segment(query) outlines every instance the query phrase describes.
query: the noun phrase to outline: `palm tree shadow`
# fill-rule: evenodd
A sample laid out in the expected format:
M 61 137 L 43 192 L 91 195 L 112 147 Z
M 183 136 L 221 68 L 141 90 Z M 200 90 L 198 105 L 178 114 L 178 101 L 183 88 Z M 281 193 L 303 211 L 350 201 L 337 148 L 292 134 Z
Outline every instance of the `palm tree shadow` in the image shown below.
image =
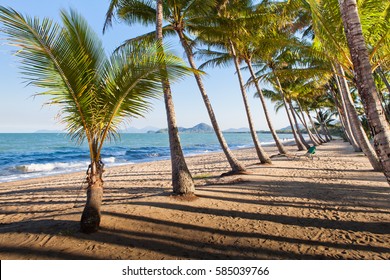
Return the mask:
M 0 224 L 0 234 L 13 233 L 21 234 L 22 233 L 27 234 L 27 240 L 16 246 L 5 242 L 0 245 L 0 252 L 13 256 L 10 258 L 19 259 L 81 259 L 100 259 L 95 256 L 90 256 L 81 253 L 67 252 L 65 251 L 43 246 L 44 242 L 47 237 L 56 236 L 64 236 L 64 237 L 73 235 L 79 231 L 79 222 L 70 220 L 40 219 L 42 220 L 29 221 L 25 221 L 8 224 Z M 29 240 L 35 240 L 32 242 L 26 242 Z

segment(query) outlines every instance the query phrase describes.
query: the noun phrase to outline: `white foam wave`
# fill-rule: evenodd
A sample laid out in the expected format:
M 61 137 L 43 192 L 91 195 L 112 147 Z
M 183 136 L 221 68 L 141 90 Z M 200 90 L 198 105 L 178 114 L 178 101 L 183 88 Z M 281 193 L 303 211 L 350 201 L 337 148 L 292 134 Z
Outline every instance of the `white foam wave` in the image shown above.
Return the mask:
M 246 145 L 239 145 L 238 144 L 237 149 L 241 149 L 248 148 L 252 147 L 254 145 L 248 145 L 250 144 Z
M 106 165 L 107 163 L 110 164 L 115 163 L 116 162 L 116 158 L 114 157 L 109 157 L 107 158 L 103 158 L 102 162 L 103 161 Z
M 57 170 L 67 170 L 71 171 L 73 170 L 80 169 L 88 167 L 89 162 L 71 162 L 67 163 L 61 162 L 56 162 L 52 163 L 46 163 L 42 164 L 36 163 L 25 165 L 21 165 L 16 167 L 16 169 L 22 172 L 27 173 L 34 173 L 49 172 Z

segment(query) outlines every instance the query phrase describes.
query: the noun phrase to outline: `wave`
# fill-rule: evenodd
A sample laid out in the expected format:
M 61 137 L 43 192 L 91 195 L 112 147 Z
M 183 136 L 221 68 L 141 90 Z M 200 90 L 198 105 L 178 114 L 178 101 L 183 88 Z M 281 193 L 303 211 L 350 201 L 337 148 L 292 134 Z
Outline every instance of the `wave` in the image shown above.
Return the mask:
M 6 149 L 1 150 L 2 140 L 0 136 L 0 182 L 14 181 L 36 177 L 79 171 L 86 171 L 89 164 L 88 147 L 86 145 L 74 146 L 61 136 L 49 135 L 40 136 L 36 139 L 36 135 L 11 135 L 11 140 L 4 141 Z M 129 134 L 124 136 L 121 143 L 108 144 L 102 151 L 102 160 L 108 167 L 134 163 L 169 159 L 170 155 L 169 141 L 165 135 L 145 134 L 133 135 Z M 186 156 L 197 155 L 221 151 L 221 148 L 216 138 L 213 134 L 184 134 L 182 144 L 183 151 Z M 250 135 L 241 133 L 237 134 L 226 134 L 227 141 L 231 149 L 237 149 L 253 147 Z M 271 134 L 262 135 L 263 144 L 267 145 L 273 143 Z M 293 135 L 286 135 L 284 141 L 290 141 Z M 29 138 L 34 137 L 34 142 Z M 20 139 L 26 138 L 24 142 Z M 13 143 L 11 146 L 7 143 Z
M 102 160 L 104 164 L 111 164 L 116 162 L 116 158 L 114 157 L 110 157 L 106 158 L 103 158 Z
M 16 170 L 23 173 L 33 173 L 44 172 L 48 172 L 56 170 L 68 170 L 73 171 L 76 169 L 80 169 L 88 167 L 89 163 L 90 162 L 56 162 L 52 163 L 33 163 L 25 165 L 20 165 L 15 167 Z

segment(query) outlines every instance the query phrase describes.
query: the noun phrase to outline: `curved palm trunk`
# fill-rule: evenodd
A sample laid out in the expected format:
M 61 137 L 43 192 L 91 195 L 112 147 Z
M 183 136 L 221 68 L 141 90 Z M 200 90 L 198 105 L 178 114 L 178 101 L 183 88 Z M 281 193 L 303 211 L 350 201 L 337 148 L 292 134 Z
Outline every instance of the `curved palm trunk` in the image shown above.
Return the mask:
M 218 140 L 223 151 L 232 169 L 230 173 L 234 174 L 244 172 L 246 171 L 245 167 L 241 164 L 231 151 L 227 144 L 227 143 L 219 126 L 215 115 L 204 86 L 202 79 L 198 73 L 194 73 L 194 76 L 201 94 L 208 113 L 209 117 Z M 183 30 L 178 29 L 177 33 L 180 39 L 181 44 L 185 51 L 190 65 L 193 69 L 197 70 L 197 68 L 194 60 L 192 51 L 187 42 L 182 31 Z
M 287 154 L 287 151 L 277 135 L 276 131 L 273 126 L 273 124 L 269 115 L 268 109 L 266 105 L 264 96 L 261 88 L 256 80 L 256 77 L 252 67 L 252 64 L 250 60 L 247 60 L 246 63 L 250 71 L 251 76 L 255 84 L 263 109 L 267 123 L 274 140 L 279 152 L 279 154 Z
M 313 134 L 308 126 L 308 125 L 305 118 L 302 108 L 298 100 L 296 100 L 297 105 L 298 104 L 300 111 L 301 115 L 294 109 L 295 112 L 299 119 L 301 123 L 305 128 L 311 141 L 312 141 L 313 145 L 318 146 L 322 144 Z
M 374 132 L 374 142 L 375 150 L 377 154 L 388 182 L 390 185 L 390 126 L 386 119 L 379 100 L 376 93 L 376 89 L 369 60 L 368 51 L 364 39 L 357 8 L 356 0 L 339 0 L 341 13 L 348 44 L 353 62 L 357 86 L 368 120 Z
M 312 118 L 308 111 L 306 111 L 306 113 L 308 117 L 312 127 L 313 127 L 313 129 L 318 139 L 318 140 L 322 143 L 320 144 L 325 143 L 327 142 L 323 139 L 318 131 Z
M 261 146 L 255 129 L 253 123 L 252 117 L 251 115 L 249 106 L 245 89 L 244 84 L 239 65 L 239 62 L 235 52 L 235 49 L 232 42 L 230 40 L 230 45 L 232 53 L 234 60 L 235 66 L 237 73 L 240 85 L 242 95 L 248 121 L 252 138 L 255 146 L 256 151 L 261 163 L 264 164 L 268 163 L 268 164 L 272 163 L 271 159 Z
M 305 150 L 305 148 L 298 135 L 293 124 L 292 118 L 290 114 L 289 108 L 284 94 L 283 89 L 279 80 L 279 79 L 273 69 L 272 70 L 274 75 L 276 79 L 277 84 L 279 88 L 279 91 L 281 95 L 286 112 L 295 141 L 296 144 L 299 151 Z
M 374 71 L 376 71 L 386 86 L 387 89 L 390 94 L 390 84 L 385 75 L 383 72 L 383 71 L 381 66 L 380 66 Z
M 330 140 L 333 140 L 333 138 L 329 130 L 328 126 L 326 122 L 324 122 L 324 127 L 327 134 Z
M 363 152 L 368 158 L 374 170 L 379 171 L 382 169 L 374 150 L 370 143 L 359 119 L 351 97 L 349 87 L 345 78 L 344 71 L 340 65 L 336 64 L 336 69 L 340 78 L 341 92 L 344 101 L 347 109 L 347 113 L 356 139 Z
M 389 123 L 390 121 L 390 112 L 385 100 L 384 95 L 378 88 L 378 97 L 379 97 L 382 108 L 385 113 L 386 118 Z M 390 85 L 383 72 L 383 71 L 380 66 L 379 67 L 375 69 L 375 72 L 385 84 L 389 93 L 390 93 Z
M 340 81 L 338 77 L 337 72 L 333 64 L 332 63 L 332 67 L 334 74 L 334 76 L 339 93 L 341 96 L 340 101 L 341 99 L 341 106 L 339 103 L 336 94 L 331 91 L 340 115 L 340 119 L 344 128 L 344 130 L 350 143 L 353 147 L 355 152 L 360 152 L 362 151 L 356 140 L 352 130 L 349 118 L 345 115 L 347 115 L 347 108 L 343 98 L 342 93 L 341 95 L 342 87 Z
M 86 233 L 92 233 L 98 231 L 100 225 L 101 217 L 101 207 L 103 196 L 103 182 L 102 178 L 103 168 L 103 164 L 99 161 L 97 162 L 92 162 L 87 172 L 87 180 L 88 184 L 87 191 L 87 200 L 81 218 L 80 224 L 80 228 L 81 232 Z
M 162 83 L 164 94 L 164 100 L 167 116 L 168 132 L 169 136 L 170 148 L 172 171 L 172 180 L 173 192 L 180 195 L 185 194 L 191 194 L 195 192 L 195 187 L 193 179 L 185 161 L 180 142 L 176 120 L 175 112 L 169 81 L 168 79 L 163 79 Z M 162 20 L 163 16 L 162 11 L 162 0 L 157 0 L 156 17 L 156 29 L 157 39 L 160 43 L 162 49 Z
M 308 149 L 310 148 L 310 146 L 307 142 L 302 135 L 301 131 L 300 131 L 298 122 L 295 114 L 294 111 L 291 100 L 287 100 L 291 113 L 293 117 L 294 122 L 296 127 L 296 131 L 299 138 L 303 145 Z
M 316 114 L 318 121 L 320 125 L 321 131 L 325 138 L 325 141 L 328 142 L 330 141 L 330 138 L 328 136 L 324 127 L 324 124 L 320 114 L 319 113 L 317 109 L 315 109 Z

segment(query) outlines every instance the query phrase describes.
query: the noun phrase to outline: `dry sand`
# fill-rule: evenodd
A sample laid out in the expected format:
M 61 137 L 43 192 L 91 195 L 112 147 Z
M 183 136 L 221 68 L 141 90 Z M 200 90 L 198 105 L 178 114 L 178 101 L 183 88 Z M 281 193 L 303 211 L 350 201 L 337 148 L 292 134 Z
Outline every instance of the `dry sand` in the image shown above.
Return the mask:
M 105 172 L 105 189 L 101 227 L 101 231 L 89 235 L 80 233 L 78 224 L 85 200 L 85 187 L 82 183 L 85 174 L 79 173 L 0 184 L 0 259 L 390 259 L 390 189 L 382 173 L 373 172 L 367 159 L 360 153 L 354 153 L 349 145 L 339 140 L 319 146 L 316 153 L 321 159 L 310 160 L 304 157 L 274 158 L 272 165 L 258 165 L 252 148 L 234 152 L 253 174 L 219 178 L 220 174 L 229 170 L 221 153 L 190 157 L 187 161 L 194 176 L 197 187 L 197 199 L 190 201 L 172 197 L 170 191 L 170 161 L 163 161 L 110 168 Z M 275 147 L 267 147 L 271 155 L 276 153 Z M 291 148 L 291 153 L 302 155 Z

